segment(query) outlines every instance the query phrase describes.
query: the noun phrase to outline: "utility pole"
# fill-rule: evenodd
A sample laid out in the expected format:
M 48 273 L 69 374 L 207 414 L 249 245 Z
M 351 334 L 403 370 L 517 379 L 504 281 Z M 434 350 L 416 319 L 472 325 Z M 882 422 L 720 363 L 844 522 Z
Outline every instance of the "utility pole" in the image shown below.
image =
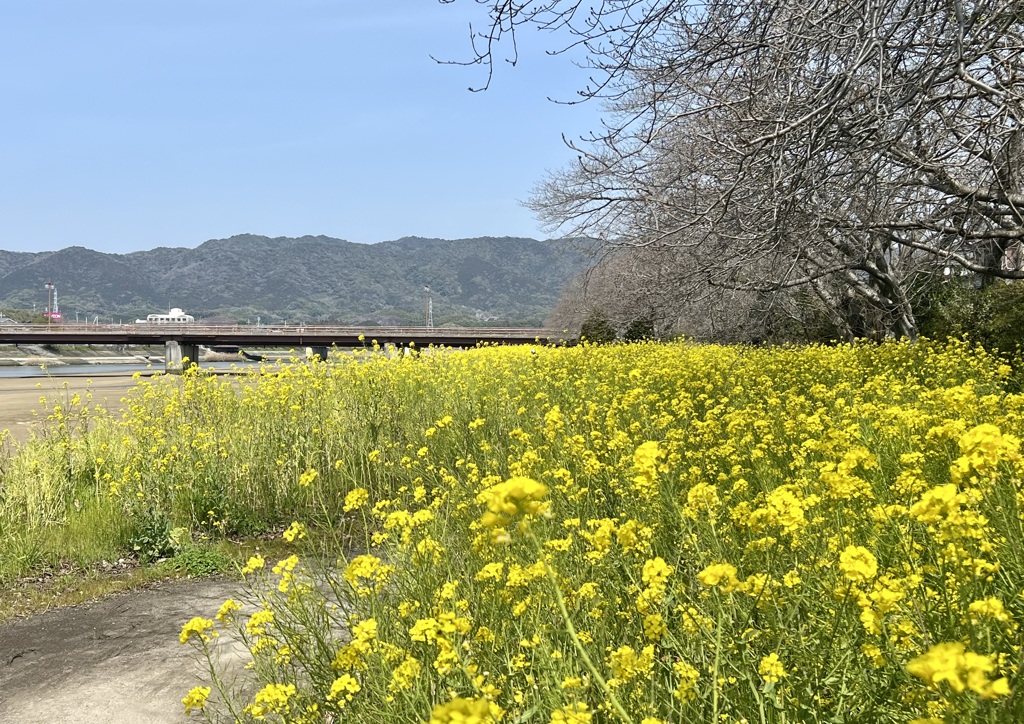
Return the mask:
M 48 297 L 46 314 L 48 328 L 52 320 L 51 314 L 52 310 L 53 297 L 55 286 L 51 281 L 46 281 L 45 286 L 48 293 Z

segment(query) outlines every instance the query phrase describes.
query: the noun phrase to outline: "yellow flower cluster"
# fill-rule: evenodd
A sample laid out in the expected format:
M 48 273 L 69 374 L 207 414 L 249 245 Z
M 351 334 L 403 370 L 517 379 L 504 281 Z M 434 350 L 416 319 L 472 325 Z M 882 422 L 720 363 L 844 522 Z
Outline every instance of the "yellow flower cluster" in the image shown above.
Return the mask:
M 241 573 L 248 574 L 262 570 L 265 566 L 266 562 L 262 555 L 258 554 L 249 558 L 245 566 L 241 569 Z
M 493 703 L 485 699 L 456 698 L 444 704 L 435 705 L 427 724 L 495 724 L 501 720 L 502 710 Z
M 222 623 L 228 623 L 233 617 L 233 613 L 242 609 L 242 604 L 235 600 L 229 598 L 220 606 L 215 616 L 216 620 Z
M 547 486 L 527 477 L 518 476 L 491 486 L 482 491 L 477 498 L 477 502 L 486 506 L 487 510 L 483 515 L 480 522 L 486 528 L 505 528 L 517 515 L 535 515 L 546 510 L 544 500 L 548 493 Z
M 257 720 L 264 720 L 267 714 L 273 713 L 284 716 L 291 712 L 290 701 L 296 692 L 296 685 L 290 684 L 269 683 L 255 694 L 253 703 L 245 707 L 245 711 Z
M 996 657 L 992 655 L 981 655 L 968 651 L 960 642 L 934 644 L 927 652 L 911 660 L 907 665 L 908 672 L 922 679 L 930 686 L 937 687 L 944 682 L 954 691 L 959 693 L 969 689 L 985 699 L 990 699 L 1011 694 L 1006 676 L 991 680 L 988 675 L 996 671 Z
M 198 686 L 192 688 L 182 700 L 185 710 L 186 715 L 191 713 L 193 709 L 199 710 L 203 710 L 211 693 L 211 687 Z
M 369 499 L 369 494 L 366 489 L 361 487 L 351 490 L 345 497 L 343 508 L 343 512 L 349 512 L 361 508 Z
M 701 346 L 683 343 L 524 349 L 429 350 L 390 358 L 381 350 L 273 368 L 223 384 L 199 376 L 143 387 L 129 398 L 125 418 L 71 457 L 87 461 L 90 485 L 98 480 L 107 505 L 205 517 L 172 525 L 213 530 L 301 531 L 319 525 L 346 550 L 271 565 L 257 555 L 245 566 L 247 618 L 232 608 L 216 619 L 236 629 L 252 653 L 252 688 L 292 685 L 295 692 L 266 691 L 247 714 L 320 724 L 327 721 L 489 722 L 872 721 L 1024 721 L 1020 687 L 1024 486 L 1024 402 L 995 358 L 958 342 L 775 348 Z M 185 639 L 200 648 L 210 629 L 199 626 Z M 22 491 L 25 511 L 44 505 Z
M 288 542 L 292 542 L 306 538 L 306 530 L 305 525 L 296 521 L 294 521 L 282 534 L 283 539 Z
M 352 701 L 355 694 L 361 690 L 358 680 L 348 674 L 344 674 L 332 682 L 327 698 L 328 701 L 336 702 L 340 707 L 344 707 L 346 703 Z
M 728 563 L 719 563 L 708 566 L 699 573 L 697 575 L 698 580 L 706 586 L 711 587 L 718 587 L 725 593 L 733 592 L 742 588 L 742 584 L 737 577 L 737 569 L 732 565 Z
M 786 676 L 786 672 L 779 658 L 777 653 L 774 652 L 762 658 L 758 665 L 758 672 L 765 681 L 769 683 L 776 683 Z
M 212 637 L 217 637 L 217 632 L 213 631 L 214 621 L 200 617 L 194 617 L 184 625 L 179 636 L 181 645 L 189 642 L 193 637 L 203 642 L 209 642 Z
M 371 554 L 365 554 L 356 557 L 348 564 L 343 574 L 344 579 L 357 591 L 363 595 L 368 595 L 372 592 L 379 591 L 387 581 L 395 567 L 382 563 L 381 559 Z
M 650 674 L 654 663 L 654 645 L 648 645 L 639 653 L 629 646 L 625 645 L 611 652 L 608 661 L 608 667 L 614 678 L 614 682 L 627 682 L 637 677 L 645 677 Z
M 1003 434 L 997 426 L 992 424 L 982 424 L 971 429 L 959 439 L 960 457 L 956 459 L 951 467 L 951 475 L 954 480 L 961 481 L 973 472 L 983 476 L 996 470 L 999 464 L 1004 461 L 1020 462 L 1020 440 L 1013 435 Z
M 592 720 L 593 715 L 585 703 L 577 702 L 555 710 L 551 714 L 550 724 L 590 724 Z
M 851 581 L 858 583 L 868 582 L 876 576 L 878 568 L 877 559 L 869 550 L 861 546 L 847 546 L 839 556 L 839 567 L 842 573 Z

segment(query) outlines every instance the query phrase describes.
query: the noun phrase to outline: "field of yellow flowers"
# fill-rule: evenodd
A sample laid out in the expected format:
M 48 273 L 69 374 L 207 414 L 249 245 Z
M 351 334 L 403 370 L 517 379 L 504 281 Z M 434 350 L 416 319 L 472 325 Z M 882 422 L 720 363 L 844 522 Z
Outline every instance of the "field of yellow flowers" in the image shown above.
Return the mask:
M 1024 431 L 1024 396 L 1005 391 L 1009 368 L 978 349 L 924 342 L 767 349 L 665 344 L 439 351 L 391 360 L 372 352 L 330 362 L 280 366 L 233 381 L 201 374 L 141 383 L 129 398 L 123 418 L 109 418 L 67 405 L 56 409 L 52 431 L 1 463 L 0 553 L 29 561 L 61 554 L 63 541 L 94 535 L 98 547 L 187 535 L 282 531 L 297 552 L 279 561 L 254 556 L 243 569 L 249 593 L 187 623 L 180 638 L 211 658 L 211 680 L 184 696 L 192 716 L 231 721 L 456 723 L 899 722 L 1023 721 L 1020 621 L 1024 620 L 1024 468 L 1019 439 Z M 250 679 L 238 683 L 217 673 L 218 636 L 244 639 L 252 654 Z M 334 549 L 306 550 L 303 538 L 314 529 L 336 537 Z

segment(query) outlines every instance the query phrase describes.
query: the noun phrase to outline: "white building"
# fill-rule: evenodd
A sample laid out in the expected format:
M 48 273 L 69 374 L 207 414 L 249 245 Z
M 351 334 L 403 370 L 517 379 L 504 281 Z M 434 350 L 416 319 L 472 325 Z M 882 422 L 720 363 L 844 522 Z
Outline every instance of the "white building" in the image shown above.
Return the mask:
M 183 310 L 179 308 L 173 308 L 166 314 L 149 314 L 146 319 L 137 319 L 136 324 L 190 324 L 195 321 L 192 315 L 185 314 Z

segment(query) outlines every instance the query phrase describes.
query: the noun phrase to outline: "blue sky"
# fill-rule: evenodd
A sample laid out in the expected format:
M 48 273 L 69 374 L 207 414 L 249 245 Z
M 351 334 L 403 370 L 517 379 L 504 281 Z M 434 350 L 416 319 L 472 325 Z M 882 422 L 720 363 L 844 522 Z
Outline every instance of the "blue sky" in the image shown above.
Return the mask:
M 569 106 L 551 103 L 547 98 L 571 99 L 587 77 L 564 57 L 549 58 L 542 51 L 554 41 L 533 31 L 525 37 L 519 66 L 499 65 L 491 90 L 478 94 L 466 89 L 485 80 L 485 69 L 437 65 L 429 55 L 460 60 L 469 56 L 468 21 L 483 19 L 482 9 L 471 0 L 442 5 L 433 0 L 88 0 L 14 0 L 0 6 L 0 250 L 39 251 L 80 245 L 106 252 L 125 252 L 162 246 L 195 246 L 208 239 L 246 233 L 285 236 L 324 234 L 362 243 L 413 235 L 449 238 L 480 236 L 542 236 L 533 215 L 519 204 L 547 171 L 562 167 L 572 156 L 560 136 L 576 137 L 598 126 L 599 108 L 592 104 Z

